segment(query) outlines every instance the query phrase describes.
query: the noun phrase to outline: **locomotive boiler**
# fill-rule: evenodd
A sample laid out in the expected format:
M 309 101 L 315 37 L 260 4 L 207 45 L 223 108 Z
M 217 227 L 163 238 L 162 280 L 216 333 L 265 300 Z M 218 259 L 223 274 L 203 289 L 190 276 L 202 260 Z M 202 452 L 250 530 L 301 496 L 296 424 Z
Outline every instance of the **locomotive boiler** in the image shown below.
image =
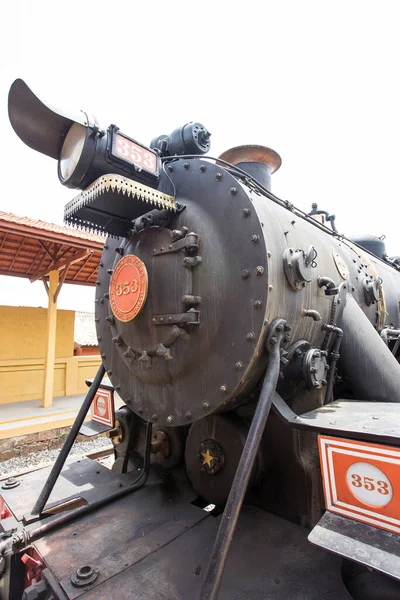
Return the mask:
M 281 157 L 268 147 L 256 145 L 234 147 L 216 158 L 210 157 L 210 133 L 201 123 L 191 123 L 156 138 L 147 147 L 112 125 L 105 131 L 86 112 L 74 119 L 45 106 L 20 79 L 10 88 L 9 113 L 13 129 L 28 146 L 57 160 L 60 183 L 82 191 L 64 207 L 67 224 L 107 234 L 95 290 L 95 319 L 102 364 L 56 465 L 46 476 L 42 492 L 25 520 L 12 515 L 12 488 L 2 492 L 17 527 L 0 545 L 9 574 L 22 550 L 33 546 L 45 567 L 42 578 L 24 591 L 24 598 L 102 598 L 121 589 L 123 598 L 376 598 L 399 597 L 400 557 L 395 543 L 400 530 L 398 426 L 400 422 L 400 259 L 387 256 L 382 239 L 367 236 L 351 240 L 337 231 L 333 217 L 315 205 L 309 215 L 271 193 L 271 176 L 281 165 Z M 59 474 L 74 482 L 73 464 L 65 470 L 65 459 L 99 386 L 116 391 L 124 403 L 108 433 L 114 444 L 115 461 L 109 476 L 114 479 L 82 506 L 63 508 L 57 516 L 44 510 Z M 142 542 L 136 529 L 138 520 L 152 519 L 171 502 L 175 502 L 174 531 L 167 517 L 160 537 L 143 525 Z M 294 536 L 312 528 L 310 542 L 345 558 L 343 567 L 309 544 L 303 548 Z M 72 546 L 79 559 L 66 566 L 62 541 L 70 540 L 78 535 L 81 547 Z M 252 566 L 254 556 L 268 556 L 275 566 Z M 101 550 L 93 549 L 89 537 L 102 538 Z M 238 550 L 240 543 L 252 556 L 250 563 Z M 80 497 L 78 489 L 67 489 L 68 499 Z M 79 476 L 92 482 L 91 466 Z M 130 527 L 130 536 L 109 534 Z M 290 569 L 281 554 L 290 554 Z M 119 569 L 110 558 L 118 553 Z M 280 574 L 271 579 L 270 568 Z

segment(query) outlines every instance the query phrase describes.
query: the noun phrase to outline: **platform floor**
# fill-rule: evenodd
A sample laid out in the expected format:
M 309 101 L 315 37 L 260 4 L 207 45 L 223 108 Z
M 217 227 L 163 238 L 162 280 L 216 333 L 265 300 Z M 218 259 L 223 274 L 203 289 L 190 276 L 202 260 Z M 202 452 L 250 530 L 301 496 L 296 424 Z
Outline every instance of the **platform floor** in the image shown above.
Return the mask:
M 0 439 L 5 439 L 70 426 L 73 422 L 80 408 L 85 397 L 85 394 L 78 394 L 78 395 L 53 398 L 53 403 L 52 407 L 42 408 L 40 399 L 15 403 L 0 404 Z M 117 408 L 123 404 L 119 397 L 115 394 L 115 407 Z

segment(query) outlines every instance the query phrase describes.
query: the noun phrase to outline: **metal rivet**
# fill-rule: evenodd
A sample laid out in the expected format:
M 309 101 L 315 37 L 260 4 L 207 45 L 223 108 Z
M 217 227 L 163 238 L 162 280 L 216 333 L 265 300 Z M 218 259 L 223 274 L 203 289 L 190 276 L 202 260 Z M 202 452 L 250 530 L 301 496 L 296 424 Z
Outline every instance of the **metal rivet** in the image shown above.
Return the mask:
M 239 361 L 238 360 L 235 364 L 235 369 L 238 370 L 242 370 L 243 368 L 243 362 Z
M 187 411 L 184 416 L 185 416 L 186 419 L 191 419 L 192 415 L 193 414 L 189 411 Z
M 158 419 L 158 415 L 157 414 L 153 414 L 151 418 L 152 421 L 156 421 Z
M 105 299 L 109 299 L 109 293 L 104 293 L 103 296 Z
M 220 392 L 225 393 L 227 390 L 227 386 L 225 385 L 221 385 L 219 389 Z
M 267 253 L 268 258 L 271 258 L 271 253 L 269 250 Z
M 210 404 L 208 402 L 204 402 L 203 404 L 203 408 L 206 412 L 210 407 Z
M 246 269 L 242 270 L 241 275 L 241 276 L 243 279 L 247 279 L 248 278 L 250 274 L 249 270 Z
M 244 217 L 248 217 L 251 213 L 250 209 L 246 208 L 245 209 L 244 207 L 243 212 Z
M 273 291 L 273 287 L 274 286 L 270 285 L 269 284 L 268 289 L 270 292 Z
M 254 304 L 254 307 L 258 308 L 262 306 L 262 300 L 255 300 L 253 304 Z
M 260 236 L 256 234 L 255 234 L 251 236 L 251 241 L 256 244 L 259 242 Z
M 184 163 L 184 167 L 186 170 L 189 169 L 189 164 L 190 163 L 186 162 Z
M 141 407 L 138 408 L 138 412 L 139 414 L 143 413 L 143 408 Z
M 201 165 L 200 167 L 200 171 L 204 173 L 206 171 L 206 167 L 205 165 Z
M 174 168 L 172 165 L 168 165 L 168 168 L 169 172 L 173 172 Z
M 103 247 L 103 248 L 107 250 L 109 248 L 108 244 L 105 243 Z
M 222 174 L 221 172 L 217 172 L 215 177 L 217 181 L 220 181 L 222 178 Z
M 96 282 L 97 287 L 98 286 L 102 283 L 98 280 Z
M 124 251 L 125 250 L 121 247 L 116 247 L 115 250 L 116 253 L 120 255 L 123 255 Z
M 232 195 L 236 195 L 238 190 L 237 189 L 236 187 L 232 187 L 231 186 L 230 191 Z
M 246 334 L 246 339 L 249 341 L 253 340 L 255 338 L 255 334 L 252 332 L 250 332 Z
M 175 419 L 174 419 L 173 415 L 169 415 L 167 418 L 167 422 L 168 424 L 172 424 L 173 423 Z
M 261 276 L 264 272 L 264 270 L 263 266 L 257 266 L 255 269 L 256 275 L 257 275 Z
M 103 261 L 102 263 L 101 261 L 99 264 L 100 267 L 103 267 L 104 265 Z
M 111 275 L 113 273 L 113 269 L 107 269 L 107 273 Z

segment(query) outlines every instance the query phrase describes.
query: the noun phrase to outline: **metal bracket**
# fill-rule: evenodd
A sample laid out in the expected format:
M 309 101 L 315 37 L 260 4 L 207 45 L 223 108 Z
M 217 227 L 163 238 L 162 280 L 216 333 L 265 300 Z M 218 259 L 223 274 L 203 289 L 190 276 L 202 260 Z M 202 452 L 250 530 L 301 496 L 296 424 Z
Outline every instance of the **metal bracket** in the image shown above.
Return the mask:
M 194 309 L 190 309 L 186 313 L 175 314 L 157 315 L 153 316 L 152 321 L 155 325 L 168 325 L 177 324 L 200 325 L 200 311 Z
M 163 247 L 158 250 L 153 251 L 153 256 L 157 256 L 162 255 L 173 253 L 183 250 L 187 250 L 187 252 L 192 254 L 197 252 L 199 248 L 198 241 L 198 235 L 192 232 L 187 234 L 186 236 L 182 238 L 172 242 L 165 248 Z

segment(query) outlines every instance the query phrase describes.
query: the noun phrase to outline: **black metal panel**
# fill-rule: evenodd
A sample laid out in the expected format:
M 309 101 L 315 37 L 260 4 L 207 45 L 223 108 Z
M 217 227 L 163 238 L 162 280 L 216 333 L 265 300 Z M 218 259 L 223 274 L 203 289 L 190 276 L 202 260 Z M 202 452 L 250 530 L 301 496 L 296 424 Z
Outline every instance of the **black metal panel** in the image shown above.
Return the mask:
M 307 543 L 305 530 L 293 524 L 254 508 L 246 507 L 242 512 L 229 556 L 218 600 L 331 600 L 351 600 L 340 577 L 340 561 L 331 555 L 315 549 Z M 118 591 L 119 597 L 128 600 L 194 600 L 198 597 L 219 519 L 208 517 L 171 542 L 168 546 L 160 549 L 83 596 L 82 600 L 109 600 Z
M 400 407 L 399 403 L 381 402 L 380 403 L 338 400 L 330 404 L 304 414 L 297 416 L 292 413 L 288 413 L 289 423 L 297 428 L 304 428 L 323 433 L 339 436 L 345 436 L 356 439 L 361 439 L 367 441 L 389 443 L 396 446 L 400 446 Z
M 399 536 L 353 520 L 327 511 L 308 536 L 310 542 L 324 549 L 377 570 L 394 578 L 400 580 L 400 553 Z M 399 587 L 399 598 L 400 596 L 400 585 Z

